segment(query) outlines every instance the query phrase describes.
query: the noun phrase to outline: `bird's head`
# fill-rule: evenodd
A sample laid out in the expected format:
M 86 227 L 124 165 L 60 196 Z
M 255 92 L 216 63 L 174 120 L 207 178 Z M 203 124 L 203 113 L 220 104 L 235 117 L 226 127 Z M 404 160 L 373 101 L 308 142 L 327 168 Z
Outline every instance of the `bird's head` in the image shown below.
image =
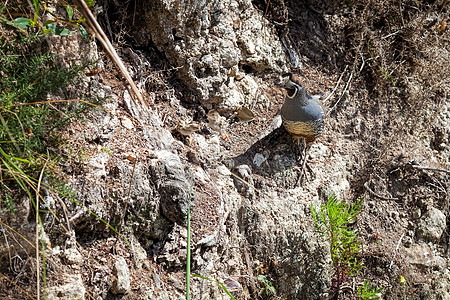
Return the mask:
M 304 93 L 305 91 L 303 86 L 299 83 L 299 79 L 294 75 L 290 73 L 289 73 L 285 75 L 289 76 L 287 80 L 280 86 L 287 90 L 287 97 L 290 98 L 294 98 L 298 95 L 299 91 L 300 93 Z

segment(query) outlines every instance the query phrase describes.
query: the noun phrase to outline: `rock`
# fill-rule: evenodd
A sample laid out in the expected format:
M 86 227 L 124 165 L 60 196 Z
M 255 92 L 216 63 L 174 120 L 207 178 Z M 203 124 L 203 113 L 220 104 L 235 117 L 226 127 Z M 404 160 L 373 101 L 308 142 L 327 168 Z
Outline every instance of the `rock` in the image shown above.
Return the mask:
M 113 270 L 115 277 L 113 283 L 112 292 L 115 294 L 126 294 L 130 292 L 130 272 L 127 264 L 125 259 L 122 257 L 118 257 L 114 265 L 114 269 Z
M 209 138 L 205 138 L 204 136 L 200 135 L 192 136 L 193 142 L 199 146 L 199 153 L 200 153 L 202 157 L 206 157 L 213 160 L 219 160 L 220 158 L 223 154 L 223 152 L 220 146 L 220 137 L 216 135 L 213 136 Z
M 171 221 L 182 225 L 186 224 L 187 216 L 188 201 L 192 201 L 193 196 L 189 195 L 190 191 L 190 187 L 186 178 L 183 165 L 178 156 L 168 151 L 162 150 L 154 153 L 156 158 L 151 161 L 150 172 L 152 177 L 151 179 L 155 184 L 160 196 L 160 205 L 162 213 Z
M 102 152 L 88 161 L 88 166 L 90 170 L 88 176 L 94 179 L 97 179 L 102 177 L 106 177 L 107 173 L 106 172 L 106 166 L 105 166 L 108 160 L 110 155 L 104 152 Z
M 218 231 L 215 231 L 214 233 L 205 237 L 199 241 L 198 240 L 197 245 L 203 245 L 206 247 L 211 247 L 216 245 L 218 241 Z
M 419 219 L 421 217 L 422 213 L 421 214 L 421 209 L 417 207 L 416 210 L 415 208 L 412 214 L 412 217 L 415 219 Z
M 79 268 L 79 266 L 83 261 L 83 257 L 79 251 L 78 252 L 75 233 L 72 229 L 72 231 L 67 232 L 68 237 L 65 241 L 65 249 L 62 253 L 62 256 L 67 263 L 71 265 L 72 268 Z M 58 250 L 53 253 L 55 254 L 58 253 Z
M 281 44 L 275 33 L 274 29 L 269 23 L 263 27 L 261 22 L 262 12 L 255 9 L 251 1 L 224 0 L 197 1 L 195 5 L 190 5 L 180 0 L 158 0 L 144 3 L 138 11 L 138 18 L 143 20 L 141 27 L 133 33 L 136 43 L 144 46 L 152 42 L 162 51 L 173 66 L 180 67 L 178 77 L 189 87 L 195 91 L 203 103 L 218 103 L 221 109 L 232 111 L 242 105 L 247 101 L 254 101 L 258 88 L 254 88 L 256 84 L 250 75 L 243 75 L 249 77 L 243 84 L 235 84 L 233 79 L 240 69 L 247 73 L 254 72 L 275 72 L 282 73 L 287 70 L 285 55 Z
M 231 278 L 226 278 L 223 283 L 226 287 L 229 292 L 231 292 L 242 291 L 243 289 L 241 284 L 237 281 Z
M 87 42 L 78 34 L 69 35 L 67 36 L 51 35 L 49 34 L 46 38 L 50 50 L 53 54 L 57 54 L 56 59 L 62 68 L 68 69 L 75 64 L 81 65 L 84 61 L 97 61 L 99 57 L 95 41 L 91 40 Z
M 239 193 L 243 194 L 246 197 L 250 199 L 254 197 L 255 191 L 253 187 L 254 186 L 254 182 L 252 176 L 251 177 L 252 172 L 251 168 L 247 165 L 243 164 L 245 165 L 239 165 L 236 169 L 236 171 L 237 175 L 241 178 L 238 178 L 234 176 L 233 177 L 234 184 Z
M 444 213 L 434 207 L 430 207 L 428 211 L 423 215 L 418 226 L 417 231 L 418 236 L 426 240 L 431 241 L 436 241 L 440 239 L 446 227 L 446 217 Z
M 218 167 L 217 165 L 217 170 L 220 175 L 225 176 L 231 176 L 232 173 L 231 172 L 227 167 L 223 165 L 219 165 Z
M 173 277 L 170 277 L 169 280 L 170 284 L 177 289 L 181 291 L 184 291 L 185 289 L 184 284 L 179 280 Z
M 406 258 L 405 260 L 410 264 L 421 267 L 430 267 L 434 266 L 435 262 L 434 256 L 429 246 L 425 244 L 415 244 L 408 248 L 407 247 L 406 254 Z
M 86 291 L 80 274 L 73 275 L 69 274 L 63 274 L 62 278 L 59 278 L 58 282 L 64 282 L 64 284 L 57 286 L 52 286 L 48 287 L 47 291 L 48 295 L 47 294 L 47 299 L 52 300 L 84 300 Z
M 150 270 L 150 263 L 147 257 L 147 254 L 145 250 L 137 240 L 137 239 L 134 235 L 130 235 L 128 238 L 129 242 L 133 245 L 133 257 L 132 255 L 133 262 L 135 267 L 139 270 L 145 269 L 146 270 Z
M 126 128 L 131 130 L 132 128 L 133 130 L 134 126 L 130 118 L 124 116 L 124 117 L 121 118 L 121 122 L 122 126 Z
M 158 289 L 152 286 L 148 286 L 139 296 L 139 300 L 182 300 L 186 299 L 186 295 L 179 292 L 174 290 L 170 290 L 170 291 Z
M 141 121 L 142 120 L 142 116 L 141 111 L 142 111 L 138 105 L 136 105 L 127 89 L 126 91 L 125 89 L 123 96 L 123 99 L 126 107 L 128 111 L 132 116 L 134 118 Z
M 78 265 L 82 263 L 83 259 L 83 257 L 79 251 L 75 248 L 68 248 L 70 249 L 65 249 L 63 253 L 63 256 L 67 263 L 71 265 Z
M 256 153 L 254 156 L 253 160 L 253 164 L 257 166 L 258 167 L 260 167 L 267 159 L 266 157 L 259 153 Z

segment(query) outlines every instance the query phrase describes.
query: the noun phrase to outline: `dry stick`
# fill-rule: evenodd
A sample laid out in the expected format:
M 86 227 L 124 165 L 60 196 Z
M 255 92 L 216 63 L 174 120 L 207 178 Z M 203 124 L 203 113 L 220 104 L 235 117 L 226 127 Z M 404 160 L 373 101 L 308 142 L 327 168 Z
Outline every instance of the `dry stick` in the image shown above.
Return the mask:
M 0 224 L 6 227 L 19 236 L 33 248 L 35 248 L 35 245 L 34 245 L 27 239 L 21 234 L 11 227 L 0 220 Z
M 334 88 L 330 94 L 323 100 L 324 104 L 329 98 L 333 97 L 332 96 L 335 92 L 342 78 L 348 67 L 348 65 L 346 65 L 344 70 L 341 74 Z
M 390 270 L 392 266 L 398 250 L 403 237 L 405 233 L 403 233 L 399 240 L 397 244 L 396 249 L 395 249 L 393 254 L 394 254 L 389 266 L 389 268 Z
M 395 35 L 401 32 L 403 30 L 399 29 L 401 30 L 398 30 L 389 34 L 385 36 L 381 37 L 381 39 L 386 39 L 391 36 Z
M 67 231 L 67 233 L 71 231 L 71 228 L 68 216 L 68 210 L 66 205 L 63 200 L 59 198 L 61 197 L 56 197 L 60 203 L 63 210 L 64 215 L 67 225 L 66 233 Z M 62 224 L 63 228 L 65 227 Z M 79 245 L 80 247 L 81 249 L 81 245 Z
M 450 170 L 440 168 L 436 168 L 425 166 L 409 164 L 406 165 L 406 166 L 417 169 L 424 170 L 428 170 L 432 171 L 443 172 L 449 174 L 450 174 Z
M 370 189 L 368 184 L 369 182 L 369 181 L 364 184 L 365 189 L 372 195 L 383 200 L 398 200 L 398 198 L 386 197 L 380 195 L 376 193 L 372 190 Z
M 359 71 L 360 73 L 362 71 L 365 65 L 365 62 L 364 57 L 361 53 L 360 51 L 359 53 L 361 57 L 362 63 L 360 68 Z
M 254 190 L 259 192 L 259 191 L 255 186 L 248 182 L 244 179 L 236 174 L 232 172 L 231 171 L 231 175 L 242 182 L 243 183 L 247 185 L 249 187 L 254 189 Z
M 63 102 L 82 102 L 93 106 L 101 109 L 110 111 L 98 105 L 92 103 L 85 100 L 79 99 L 67 99 L 53 100 L 49 99 L 49 100 L 40 101 L 27 103 L 20 103 L 9 106 L 8 107 L 8 108 L 15 107 L 31 105 L 40 104 L 60 103 Z M 0 109 L 2 109 L 6 108 L 6 106 L 0 106 Z
M 353 71 L 352 71 L 344 89 L 339 99 L 338 100 L 333 106 L 327 113 L 326 116 L 328 116 L 336 107 L 343 97 L 348 88 L 353 76 Z
M 113 46 L 104 32 L 96 20 L 94 16 L 86 4 L 83 0 L 74 0 L 75 3 L 77 3 L 80 10 L 83 14 L 89 27 L 93 30 L 106 52 L 119 68 L 121 72 L 130 85 L 134 93 L 139 101 L 141 106 L 145 108 L 144 103 L 142 96 L 139 91 L 125 67 L 122 61 L 115 50 Z
M 36 248 L 36 274 L 37 278 L 36 282 L 37 286 L 37 299 L 40 299 L 40 273 L 39 252 L 39 201 L 39 196 L 40 188 L 44 170 L 47 164 L 49 159 L 47 159 L 40 173 L 38 184 L 36 192 L 36 202 L 35 200 L 36 208 L 35 206 L 36 214 L 36 238 L 35 242 Z
M 36 299 L 32 297 L 28 292 L 18 285 L 13 281 L 7 277 L 7 276 L 0 272 L 1 277 L 2 276 L 8 281 L 18 288 L 31 299 Z
M 5 230 L 1 230 L 4 236 L 5 241 L 6 245 L 7 248 L 5 249 L 11 249 L 10 244 L 9 246 L 8 238 L 7 238 Z M 13 264 L 11 255 L 11 251 L 8 251 L 9 263 L 11 267 Z

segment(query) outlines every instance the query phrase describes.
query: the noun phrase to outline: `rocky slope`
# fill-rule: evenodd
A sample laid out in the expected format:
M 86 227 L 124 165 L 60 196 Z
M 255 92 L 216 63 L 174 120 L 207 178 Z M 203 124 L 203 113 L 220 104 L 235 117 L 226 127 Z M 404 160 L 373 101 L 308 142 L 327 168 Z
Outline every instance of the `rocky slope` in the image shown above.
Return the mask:
M 332 193 L 349 202 L 364 196 L 364 209 L 353 226 L 358 230 L 364 246 L 360 256 L 366 267 L 355 279 L 348 279 L 349 288 L 341 293 L 341 299 L 356 298 L 356 290 L 366 278 L 383 289 L 382 297 L 388 299 L 450 299 L 449 244 L 449 174 L 436 169 L 449 170 L 450 104 L 448 100 L 449 81 L 442 81 L 444 93 L 437 94 L 420 113 L 413 109 L 415 100 L 400 98 L 400 88 L 394 86 L 384 93 L 374 91 L 374 83 L 367 80 L 369 64 L 349 65 L 344 55 L 344 28 L 354 12 L 351 7 L 325 7 L 306 1 L 299 3 L 274 1 L 266 15 L 263 3 L 243 0 L 209 1 L 155 0 L 137 4 L 99 3 L 98 18 L 110 26 L 110 35 L 118 36 L 117 27 L 127 33 L 126 42 L 118 47 L 121 56 L 145 97 L 146 107 L 136 106 L 123 81 L 110 62 L 97 50 L 93 41 L 87 44 L 79 37 L 52 37 L 49 42 L 65 61 L 99 55 L 100 73 L 83 79 L 84 88 L 73 92 L 104 98 L 103 108 L 91 112 L 84 122 L 76 122 L 63 136 L 67 142 L 61 147 L 68 159 L 62 171 L 77 196 L 77 204 L 54 196 L 53 208 L 66 226 L 67 232 L 49 220 L 45 225 L 46 238 L 50 244 L 48 256 L 48 299 L 184 299 L 187 246 L 186 222 L 189 203 L 191 204 L 192 272 L 224 283 L 237 299 L 324 299 L 329 291 L 333 273 L 327 244 L 314 229 L 310 206 L 323 204 Z M 308 91 L 321 97 L 327 116 L 325 133 L 309 150 L 307 176 L 300 179 L 299 151 L 280 124 L 278 113 L 284 97 L 279 85 L 283 73 L 291 70 L 301 76 Z M 219 285 L 195 277 L 191 283 L 191 299 L 229 299 Z M 264 296 L 264 286 L 255 278 L 262 274 L 276 287 L 277 295 Z M 179 132 L 194 122 L 199 125 L 189 138 Z

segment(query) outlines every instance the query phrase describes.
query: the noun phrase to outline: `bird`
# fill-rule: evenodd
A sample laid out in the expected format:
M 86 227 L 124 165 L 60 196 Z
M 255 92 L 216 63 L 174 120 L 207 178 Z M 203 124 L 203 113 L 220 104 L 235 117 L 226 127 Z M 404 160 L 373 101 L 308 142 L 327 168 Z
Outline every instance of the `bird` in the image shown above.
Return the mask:
M 324 112 L 316 97 L 310 96 L 294 75 L 290 75 L 286 82 L 282 86 L 287 92 L 284 103 L 281 108 L 282 123 L 286 130 L 293 136 L 294 140 L 300 141 L 302 137 L 308 147 L 322 134 L 324 125 Z
M 282 86 L 287 91 L 284 103 L 281 108 L 282 123 L 284 127 L 292 136 L 295 141 L 300 147 L 302 143 L 303 148 L 301 149 L 303 160 L 300 176 L 298 180 L 300 182 L 305 171 L 307 151 L 315 140 L 322 134 L 324 126 L 324 112 L 316 97 L 310 96 L 299 82 L 298 78 L 289 73 L 289 77 Z

